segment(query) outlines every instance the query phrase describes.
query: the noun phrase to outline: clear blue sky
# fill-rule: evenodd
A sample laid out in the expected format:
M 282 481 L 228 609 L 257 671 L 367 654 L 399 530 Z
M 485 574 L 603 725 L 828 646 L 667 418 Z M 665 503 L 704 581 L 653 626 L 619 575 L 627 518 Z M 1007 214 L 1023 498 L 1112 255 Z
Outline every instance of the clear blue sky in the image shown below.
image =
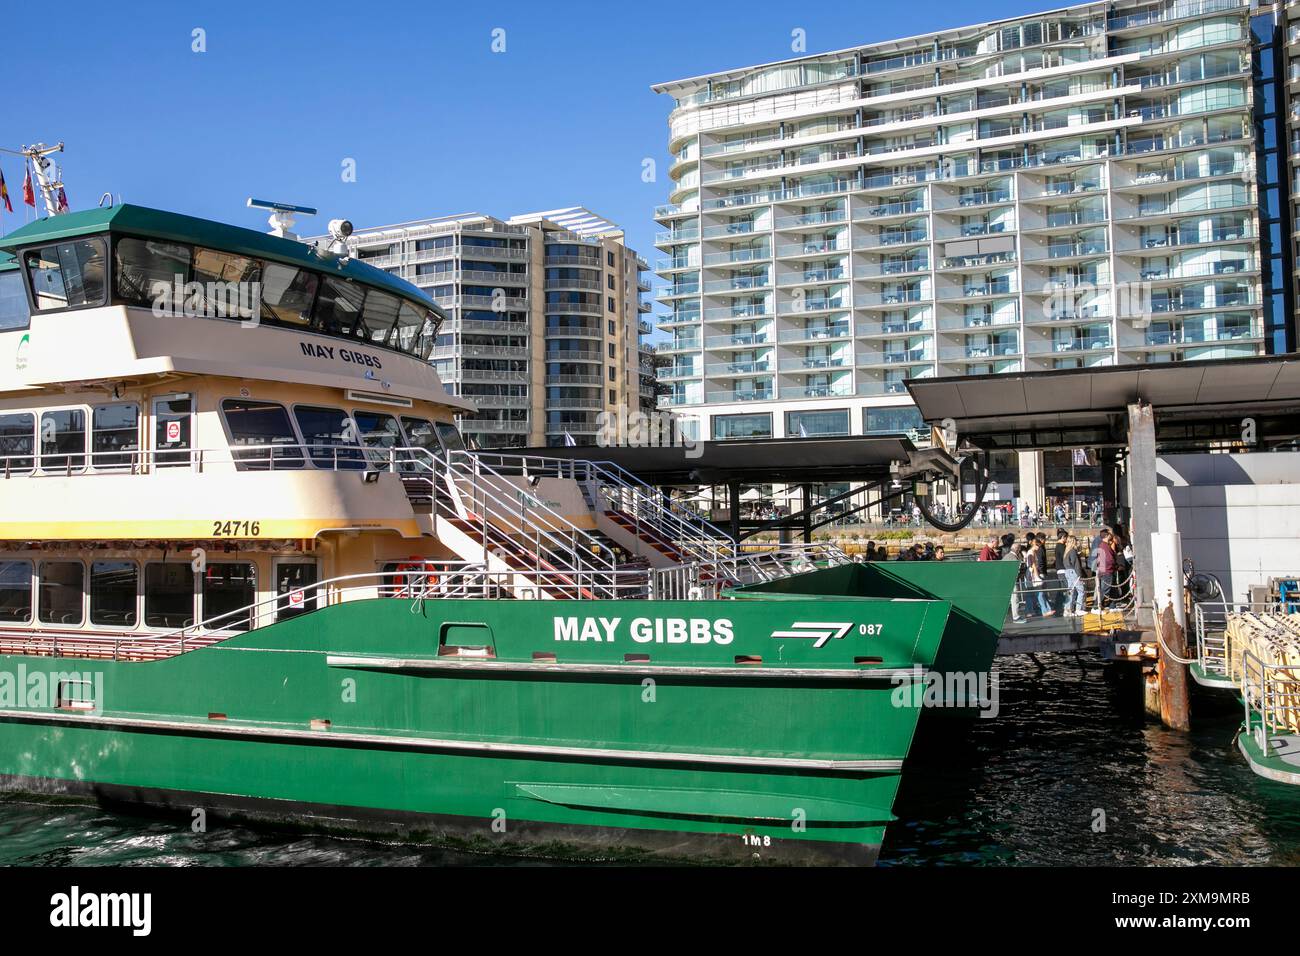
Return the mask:
M 8 7 L 0 53 L 0 145 L 65 140 L 64 174 L 72 209 L 88 208 L 107 190 L 127 201 L 259 228 L 266 217 L 243 206 L 248 195 L 316 206 L 322 214 L 299 223 L 304 232 L 321 232 L 328 218 L 347 216 L 360 227 L 472 210 L 501 215 L 581 204 L 625 227 L 631 245 L 654 262 L 652 207 L 667 201 L 666 119 L 672 100 L 649 91 L 653 83 L 792 56 L 790 31 L 802 27 L 812 53 L 1052 8 L 1046 0 L 908 3 L 881 0 L 664 4 L 571 0 L 567 3 L 315 0 L 225 0 L 63 0 L 43 25 L 35 6 Z M 20 162 L 0 155 L 17 213 L 0 222 L 6 232 L 22 222 Z M 642 159 L 658 163 L 658 182 L 642 182 Z M 191 52 L 193 29 L 206 30 L 207 53 Z M 341 182 L 341 162 L 356 159 L 357 182 Z M 494 27 L 505 29 L 506 52 L 490 51 Z

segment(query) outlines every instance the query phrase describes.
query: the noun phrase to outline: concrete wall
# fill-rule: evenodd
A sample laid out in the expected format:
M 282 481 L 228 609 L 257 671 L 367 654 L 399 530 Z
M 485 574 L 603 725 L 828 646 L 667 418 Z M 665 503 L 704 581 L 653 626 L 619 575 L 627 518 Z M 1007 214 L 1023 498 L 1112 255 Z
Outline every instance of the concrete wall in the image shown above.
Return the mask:
M 1232 600 L 1246 600 L 1249 585 L 1266 583 L 1271 577 L 1300 575 L 1300 453 L 1276 453 L 1171 455 L 1157 459 L 1159 530 L 1181 532 L 1183 556 L 1193 561 L 1198 571 L 1216 573 Z

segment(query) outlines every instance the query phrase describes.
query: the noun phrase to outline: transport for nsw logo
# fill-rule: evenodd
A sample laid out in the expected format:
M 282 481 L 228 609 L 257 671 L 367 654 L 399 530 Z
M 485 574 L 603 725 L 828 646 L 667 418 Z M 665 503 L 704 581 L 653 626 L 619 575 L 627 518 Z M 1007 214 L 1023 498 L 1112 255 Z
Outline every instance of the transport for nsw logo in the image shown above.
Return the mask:
M 852 622 L 796 622 L 791 625 L 790 629 L 773 631 L 771 635 L 772 639 L 809 639 L 814 641 L 813 647 L 821 648 L 832 639 L 841 639 L 845 637 L 853 626 Z

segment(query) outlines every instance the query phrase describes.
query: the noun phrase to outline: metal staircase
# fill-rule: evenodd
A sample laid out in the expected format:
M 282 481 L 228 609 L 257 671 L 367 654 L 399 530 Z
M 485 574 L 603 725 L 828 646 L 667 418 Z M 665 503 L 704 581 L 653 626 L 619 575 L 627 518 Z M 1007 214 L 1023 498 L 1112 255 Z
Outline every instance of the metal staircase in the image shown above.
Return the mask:
M 653 571 L 690 565 L 695 579 L 710 583 L 716 576 L 709 570 L 736 561 L 735 547 L 721 530 L 700 518 L 678 511 L 656 490 L 614 464 L 492 452 L 451 451 L 441 454 L 425 449 L 392 449 L 390 467 L 401 474 L 403 485 L 415 510 L 434 516 L 433 532 L 463 560 L 482 563 L 488 571 L 510 578 L 515 571 L 517 597 L 566 599 L 647 597 Z M 532 492 L 543 477 L 574 481 L 593 517 L 594 528 L 580 527 Z

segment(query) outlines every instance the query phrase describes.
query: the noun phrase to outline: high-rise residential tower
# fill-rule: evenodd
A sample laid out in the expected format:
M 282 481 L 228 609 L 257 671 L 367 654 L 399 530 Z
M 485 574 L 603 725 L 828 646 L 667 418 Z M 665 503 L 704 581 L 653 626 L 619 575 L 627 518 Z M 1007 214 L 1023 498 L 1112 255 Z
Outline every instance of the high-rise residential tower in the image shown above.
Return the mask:
M 653 404 L 653 354 L 640 340 L 652 330 L 642 315 L 651 310 L 640 294 L 650 289 L 642 274 L 648 263 L 625 245 L 621 229 L 587 210 L 575 207 L 498 219 L 473 213 L 357 230 L 348 241 L 356 256 L 424 288 L 448 313 L 431 357 L 447 389 L 474 401 L 479 410 L 460 419 L 461 433 L 481 448 L 594 443 L 601 413 L 650 409 Z
M 868 434 L 920 423 L 902 385 L 909 378 L 1259 355 L 1295 348 L 1291 157 L 1300 153 L 1300 132 L 1289 134 L 1291 89 L 1299 87 L 1300 27 L 1287 24 L 1296 7 L 1228 0 L 1096 3 L 656 85 L 676 100 L 670 117 L 671 195 L 656 212 L 664 328 L 671 336 L 660 404 L 694 421 L 700 438 Z

